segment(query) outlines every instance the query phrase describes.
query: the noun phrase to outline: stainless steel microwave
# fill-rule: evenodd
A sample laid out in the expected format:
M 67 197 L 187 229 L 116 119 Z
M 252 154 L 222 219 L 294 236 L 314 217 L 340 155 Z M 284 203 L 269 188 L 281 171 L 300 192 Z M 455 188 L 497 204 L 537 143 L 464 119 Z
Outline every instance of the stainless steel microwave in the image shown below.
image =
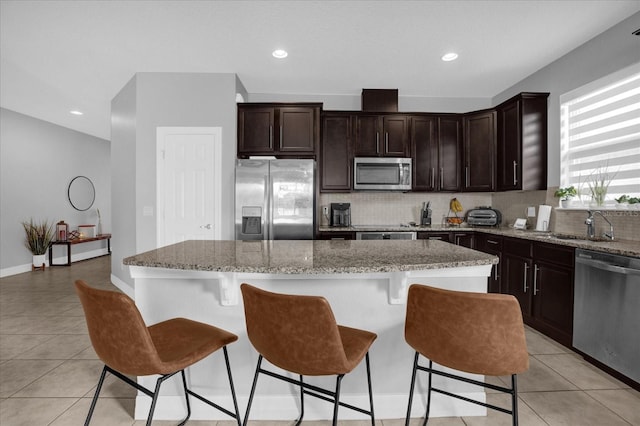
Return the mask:
M 412 188 L 412 158 L 363 157 L 356 157 L 354 160 L 354 190 L 361 190 L 400 191 L 410 191 Z

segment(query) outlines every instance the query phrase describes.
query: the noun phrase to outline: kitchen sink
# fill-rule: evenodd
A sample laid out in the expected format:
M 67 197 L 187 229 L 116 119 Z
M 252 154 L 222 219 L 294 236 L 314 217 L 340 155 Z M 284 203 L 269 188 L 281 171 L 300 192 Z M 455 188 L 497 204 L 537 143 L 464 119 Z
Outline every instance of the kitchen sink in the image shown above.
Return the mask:
M 549 237 L 562 240 L 586 241 L 599 242 L 610 241 L 612 241 L 608 239 L 603 237 L 592 237 L 592 238 L 585 236 L 581 236 L 565 234 L 553 234 Z

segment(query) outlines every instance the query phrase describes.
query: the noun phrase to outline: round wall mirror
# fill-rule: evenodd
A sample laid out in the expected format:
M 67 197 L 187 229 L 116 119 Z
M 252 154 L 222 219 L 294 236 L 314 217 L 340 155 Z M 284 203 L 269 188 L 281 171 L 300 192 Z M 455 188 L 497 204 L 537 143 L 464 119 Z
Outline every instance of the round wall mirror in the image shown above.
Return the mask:
M 95 188 L 91 180 L 84 176 L 78 176 L 73 178 L 68 187 L 68 198 L 70 203 L 76 210 L 85 211 L 91 208 L 95 200 Z

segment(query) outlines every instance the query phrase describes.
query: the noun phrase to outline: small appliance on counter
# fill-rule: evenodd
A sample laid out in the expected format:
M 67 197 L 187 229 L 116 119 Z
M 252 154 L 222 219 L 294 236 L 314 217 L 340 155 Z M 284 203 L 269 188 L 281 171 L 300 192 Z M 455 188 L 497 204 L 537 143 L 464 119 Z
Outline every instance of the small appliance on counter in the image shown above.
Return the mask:
M 501 222 L 502 217 L 501 213 L 497 210 L 490 207 L 485 206 L 481 206 L 470 210 L 467 213 L 467 217 L 466 222 L 471 226 L 499 226 Z
M 350 218 L 350 203 L 331 203 L 331 226 L 340 227 L 348 227 L 351 225 Z
M 431 220 L 432 210 L 428 207 L 430 207 L 430 201 L 426 202 L 424 202 L 421 211 L 421 218 L 420 225 L 423 226 L 430 226 L 431 224 Z

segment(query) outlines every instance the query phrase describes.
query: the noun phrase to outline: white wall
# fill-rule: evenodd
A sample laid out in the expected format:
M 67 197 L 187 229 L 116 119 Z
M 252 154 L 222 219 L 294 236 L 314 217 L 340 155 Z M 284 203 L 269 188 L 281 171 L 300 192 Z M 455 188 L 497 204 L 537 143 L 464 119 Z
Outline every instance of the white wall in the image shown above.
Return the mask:
M 233 239 L 234 199 L 234 172 L 236 152 L 236 91 L 239 87 L 235 74 L 175 73 L 138 73 L 112 101 L 112 130 L 113 182 L 114 226 L 114 234 L 126 233 L 122 240 L 126 244 L 117 247 L 118 253 L 114 253 L 112 264 L 112 274 L 128 285 L 133 285 L 128 272 L 122 265 L 122 258 L 156 248 L 156 128 L 161 126 L 222 127 L 222 222 L 221 239 Z M 146 209 L 153 211 L 151 215 L 142 214 Z
M 32 255 L 24 245 L 24 231 L 20 223 L 31 218 L 37 221 L 46 220 L 53 223 L 63 220 L 69 224 L 71 230 L 82 224 L 97 224 L 97 208 L 101 213 L 104 233 L 111 231 L 110 172 L 110 145 L 108 141 L 2 108 L 0 116 L 0 276 L 10 275 L 31 270 Z M 68 201 L 67 191 L 70 180 L 79 175 L 86 176 L 92 180 L 96 190 L 96 199 L 92 208 L 83 212 L 75 210 Z M 73 248 L 74 254 L 102 249 L 104 242 L 82 244 Z M 54 258 L 66 256 L 63 247 L 56 247 Z
M 520 92 L 531 91 L 550 92 L 548 116 L 548 187 L 560 186 L 560 111 L 559 98 L 562 94 L 635 63 L 640 62 L 640 37 L 631 34 L 640 27 L 640 13 L 637 13 L 606 31 L 501 93 L 493 99 L 493 104 L 497 104 Z

